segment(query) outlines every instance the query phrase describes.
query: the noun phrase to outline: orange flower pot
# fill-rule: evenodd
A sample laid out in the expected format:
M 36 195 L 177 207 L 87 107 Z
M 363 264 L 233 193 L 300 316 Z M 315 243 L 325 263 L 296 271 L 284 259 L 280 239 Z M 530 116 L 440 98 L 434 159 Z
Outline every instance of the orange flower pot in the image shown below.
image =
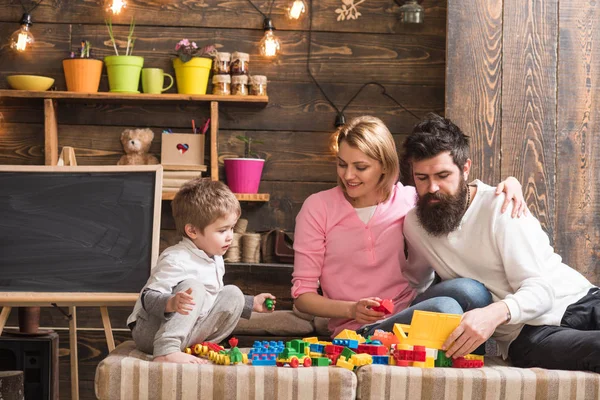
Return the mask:
M 76 92 L 93 93 L 98 92 L 100 82 L 103 63 L 101 60 L 86 58 L 72 58 L 63 60 L 63 66 L 67 88 L 68 91 Z

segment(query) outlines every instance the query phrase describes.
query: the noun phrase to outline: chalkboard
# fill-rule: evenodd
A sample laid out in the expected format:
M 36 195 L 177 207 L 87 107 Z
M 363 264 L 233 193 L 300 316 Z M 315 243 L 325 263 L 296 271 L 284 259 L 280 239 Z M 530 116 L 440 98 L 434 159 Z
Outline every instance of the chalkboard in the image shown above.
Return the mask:
M 158 256 L 162 171 L 162 166 L 54 167 L 0 166 L 0 292 L 102 292 L 131 293 L 139 292 L 147 280 Z

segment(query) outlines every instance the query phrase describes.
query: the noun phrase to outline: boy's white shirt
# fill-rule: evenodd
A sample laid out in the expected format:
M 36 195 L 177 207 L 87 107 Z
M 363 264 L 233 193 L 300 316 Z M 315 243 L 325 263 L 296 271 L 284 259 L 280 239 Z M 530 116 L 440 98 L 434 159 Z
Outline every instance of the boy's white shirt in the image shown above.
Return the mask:
M 491 294 L 494 302 L 503 301 L 507 304 L 512 317 L 509 323 L 498 327 L 493 336 L 497 340 L 501 354 L 506 358 L 509 345 L 519 334 L 524 324 L 535 325 L 559 325 L 566 308 L 587 294 L 593 285 L 577 271 L 564 264 L 560 256 L 555 253 L 537 219 L 532 216 L 515 219 L 511 218 L 511 208 L 501 215 L 500 209 L 504 201 L 504 195 L 496 196 L 495 189 L 476 180 L 477 193 L 456 231 L 441 237 L 435 237 L 428 234 L 420 224 L 414 208 L 407 214 L 404 227 L 405 238 L 409 244 L 409 269 L 420 272 L 423 278 L 428 276 L 431 266 L 445 280 L 463 277 L 474 279 L 484 284 Z
M 188 238 L 183 238 L 179 243 L 164 250 L 159 257 L 156 267 L 152 270 L 150 278 L 140 292 L 140 296 L 136 302 L 134 309 L 127 321 L 128 325 L 136 320 L 142 308 L 141 295 L 145 289 L 149 289 L 164 293 L 173 293 L 173 288 L 182 281 L 189 279 L 193 279 L 203 284 L 206 290 L 206 297 L 200 313 L 200 318 L 204 317 L 212 307 L 218 294 L 224 287 L 223 278 L 225 271 L 223 257 L 216 255 L 212 259 L 202 250 L 198 249 L 194 243 Z

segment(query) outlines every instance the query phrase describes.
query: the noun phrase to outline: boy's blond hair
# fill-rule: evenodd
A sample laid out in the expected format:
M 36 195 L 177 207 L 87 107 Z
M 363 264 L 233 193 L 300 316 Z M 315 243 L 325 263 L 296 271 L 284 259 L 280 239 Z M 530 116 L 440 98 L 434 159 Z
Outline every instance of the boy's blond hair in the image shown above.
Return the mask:
M 172 212 L 175 222 L 177 233 L 187 238 L 185 231 L 185 225 L 190 224 L 199 229 L 202 234 L 205 228 L 218 219 L 231 214 L 241 215 L 241 208 L 239 202 L 228 186 L 221 182 L 203 178 L 198 178 L 187 182 L 182 186 L 175 196 L 172 202 Z
M 337 155 L 340 144 L 344 141 L 354 148 L 359 150 L 369 157 L 380 162 L 384 172 L 376 188 L 382 196 L 382 201 L 387 200 L 390 196 L 393 185 L 397 183 L 399 178 L 399 161 L 396 146 L 392 135 L 383 122 L 378 118 L 370 116 L 354 117 L 336 131 L 333 138 L 334 140 L 333 149 Z M 338 176 L 338 186 L 345 192 L 345 186 Z

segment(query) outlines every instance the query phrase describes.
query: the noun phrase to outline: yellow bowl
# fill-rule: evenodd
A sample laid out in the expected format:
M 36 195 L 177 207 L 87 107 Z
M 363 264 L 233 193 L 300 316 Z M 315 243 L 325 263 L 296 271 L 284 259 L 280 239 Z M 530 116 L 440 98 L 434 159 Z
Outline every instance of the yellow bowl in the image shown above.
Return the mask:
M 42 76 L 30 75 L 13 75 L 6 77 L 9 84 L 13 89 L 21 90 L 42 91 L 46 91 L 53 85 L 55 80 L 52 78 Z

